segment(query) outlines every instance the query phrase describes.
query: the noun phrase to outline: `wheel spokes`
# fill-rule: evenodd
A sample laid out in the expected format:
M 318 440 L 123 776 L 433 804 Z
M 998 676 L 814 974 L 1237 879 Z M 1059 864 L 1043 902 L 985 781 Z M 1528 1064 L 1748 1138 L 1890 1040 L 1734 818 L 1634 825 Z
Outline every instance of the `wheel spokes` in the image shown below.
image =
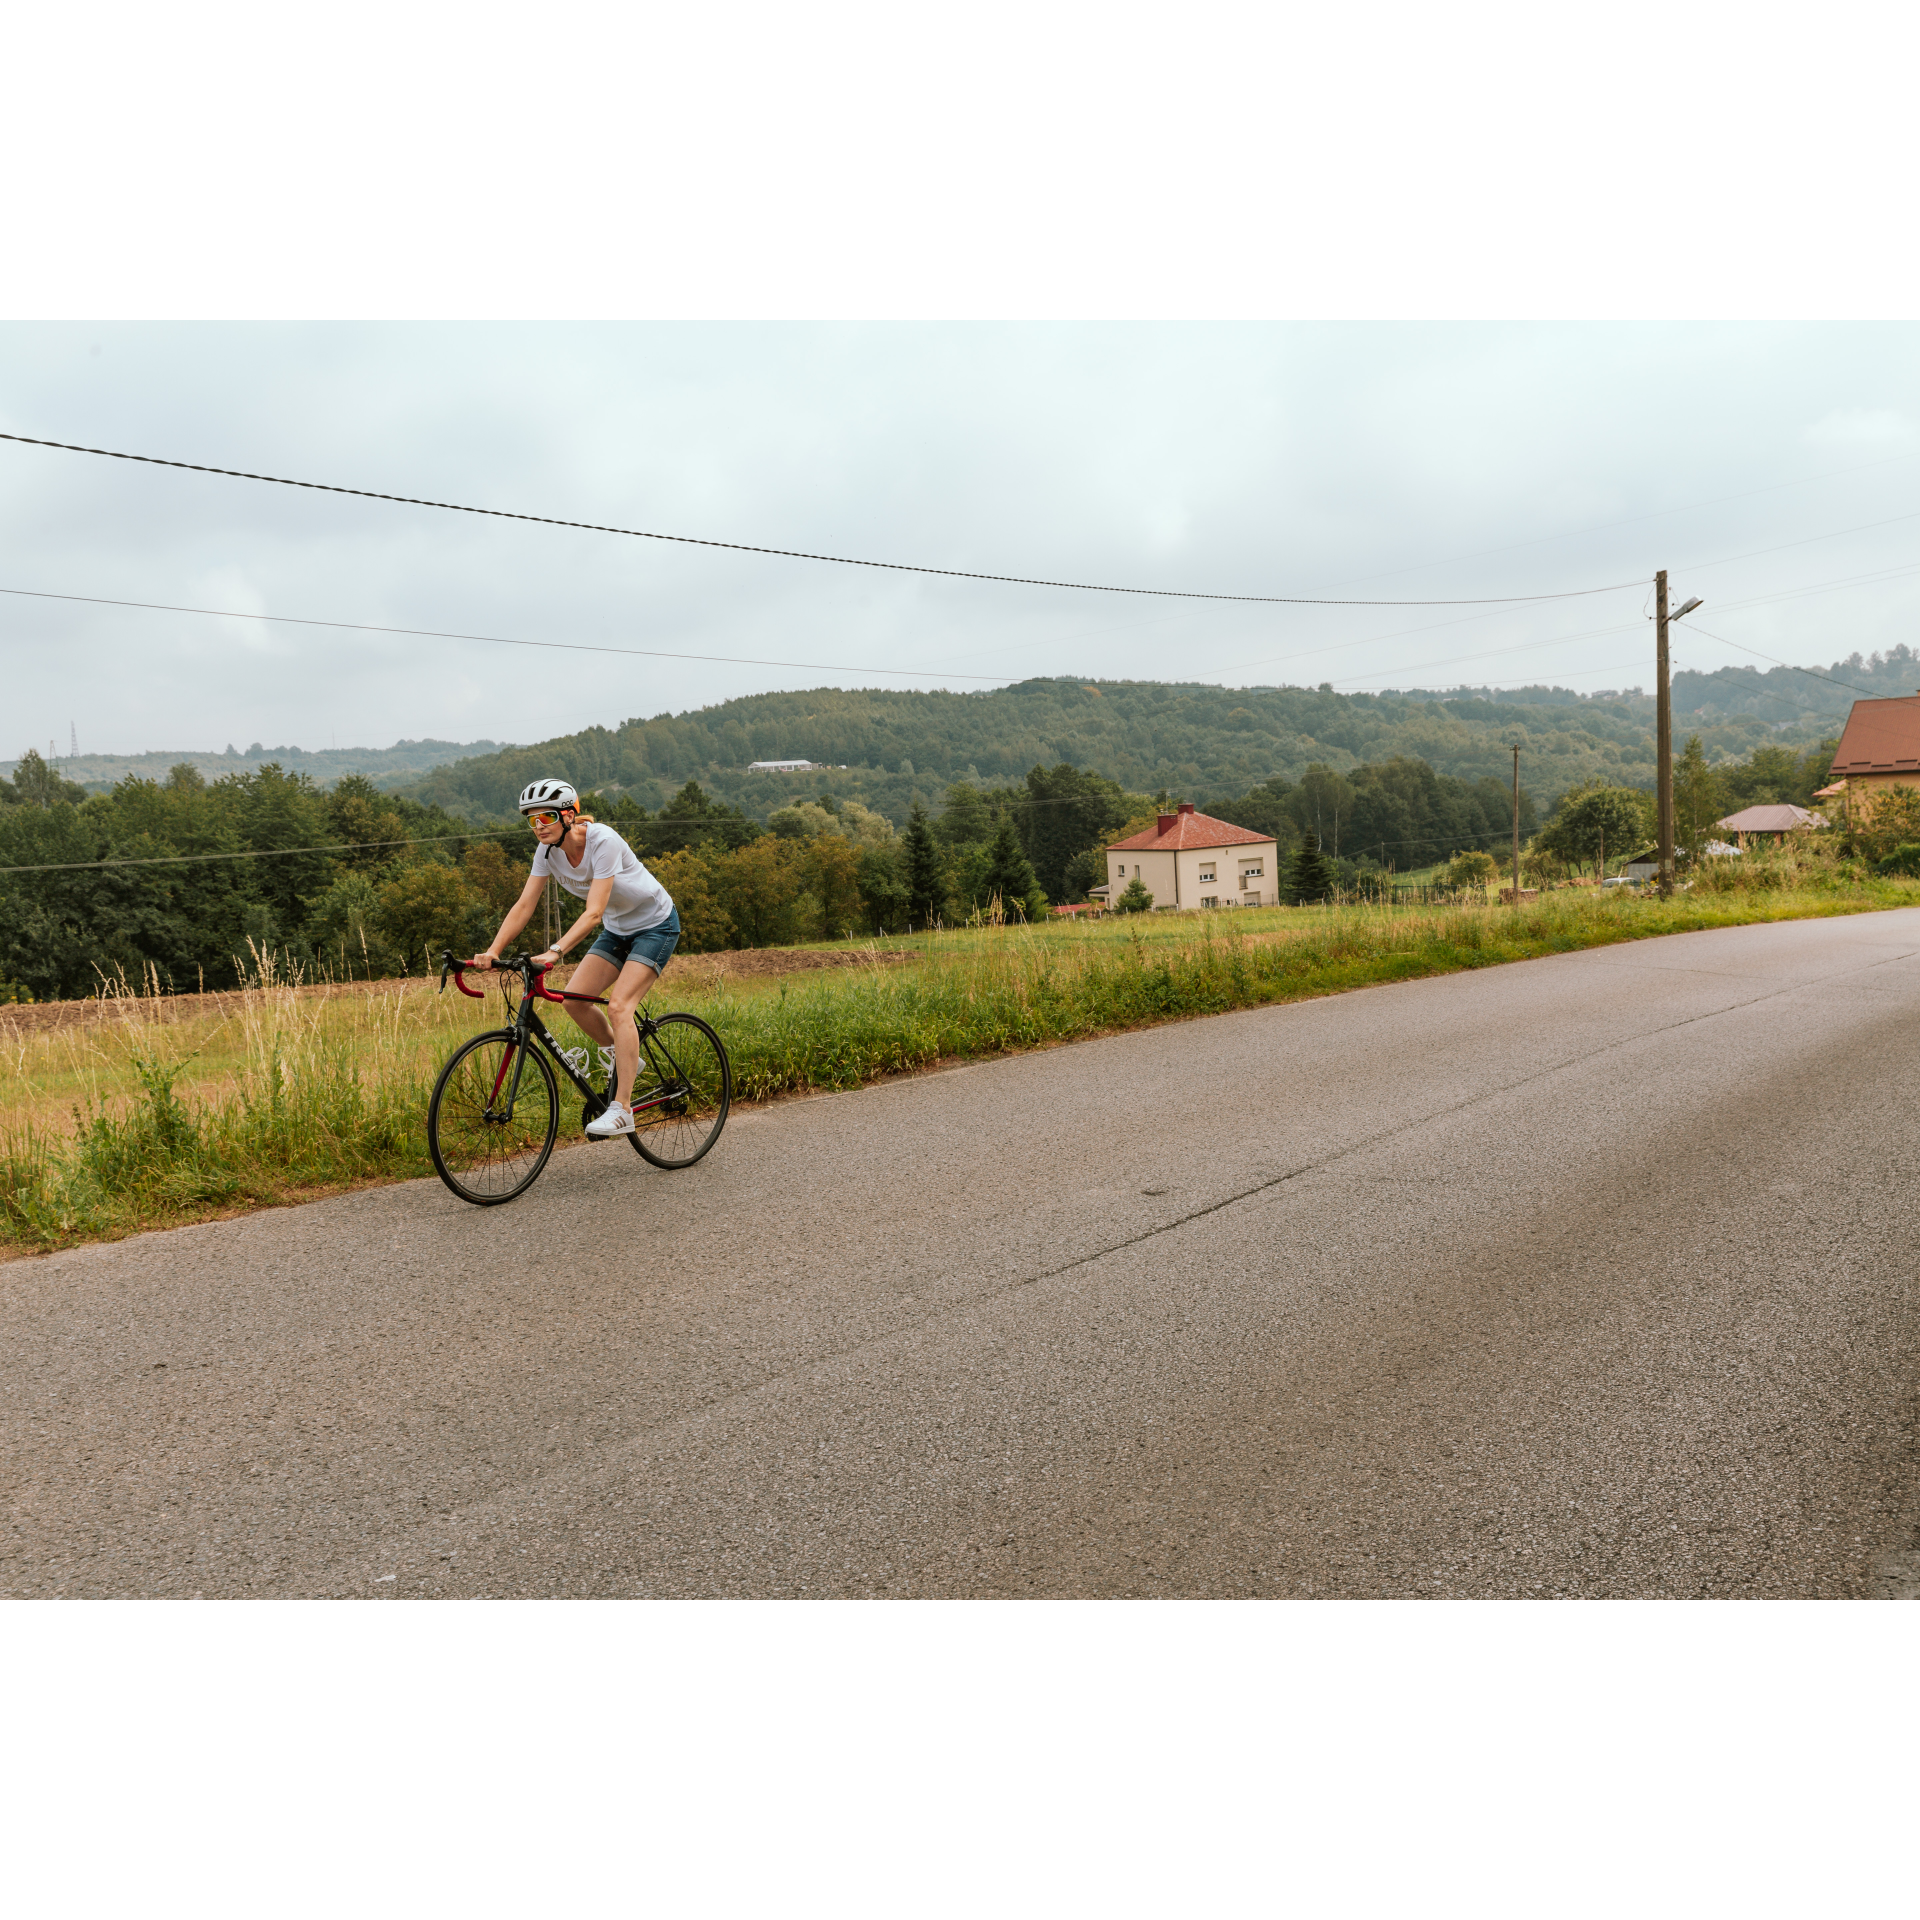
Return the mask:
M 438 1124 L 440 1153 L 462 1186 L 482 1195 L 511 1191 L 525 1178 L 530 1165 L 543 1155 L 550 1129 L 551 1102 L 545 1077 L 531 1062 L 520 1065 L 509 1042 L 488 1042 L 463 1057 L 441 1096 Z M 518 1089 L 514 1085 L 516 1065 L 521 1066 Z
M 649 1157 L 676 1164 L 691 1162 L 723 1121 L 728 1095 L 727 1069 L 714 1039 L 702 1026 L 672 1020 L 643 1036 L 641 1068 L 634 1094 L 633 1115 L 637 1132 Z

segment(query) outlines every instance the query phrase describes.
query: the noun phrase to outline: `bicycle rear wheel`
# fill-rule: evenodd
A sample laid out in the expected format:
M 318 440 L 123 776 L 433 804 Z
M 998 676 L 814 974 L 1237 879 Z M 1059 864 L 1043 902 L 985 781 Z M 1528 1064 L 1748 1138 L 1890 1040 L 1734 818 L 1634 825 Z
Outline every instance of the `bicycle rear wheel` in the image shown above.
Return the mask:
M 522 1047 L 513 1028 L 478 1035 L 459 1049 L 443 1069 L 430 1100 L 427 1131 L 430 1154 L 441 1179 L 455 1195 L 475 1205 L 497 1205 L 517 1197 L 536 1179 L 554 1148 L 559 1118 L 557 1087 L 551 1066 L 534 1047 Z
M 651 1164 L 671 1171 L 691 1166 L 709 1150 L 725 1125 L 731 1097 L 730 1064 L 719 1036 L 706 1022 L 687 1012 L 673 1012 L 642 1028 L 640 1064 L 632 1099 L 636 1132 L 629 1136 L 636 1151 Z

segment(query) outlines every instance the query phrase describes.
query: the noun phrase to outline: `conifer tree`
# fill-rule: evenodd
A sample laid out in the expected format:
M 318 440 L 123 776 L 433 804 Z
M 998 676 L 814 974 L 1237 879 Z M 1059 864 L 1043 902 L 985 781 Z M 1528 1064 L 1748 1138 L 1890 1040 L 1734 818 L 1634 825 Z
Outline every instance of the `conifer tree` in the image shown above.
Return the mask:
M 1140 875 L 1136 873 L 1114 903 L 1114 910 L 1123 913 L 1134 913 L 1147 911 L 1152 908 L 1154 897 L 1146 887 Z
M 911 809 L 904 839 L 909 925 L 915 928 L 929 928 L 940 918 L 945 906 L 945 886 L 942 878 L 939 855 L 925 807 L 916 799 Z
M 1047 903 L 1031 864 L 1022 850 L 1011 817 L 1005 816 L 990 849 L 984 881 L 988 897 L 998 895 L 1007 918 L 1036 919 L 1045 913 Z
M 1307 828 L 1293 857 L 1290 878 L 1290 891 L 1295 902 L 1303 905 L 1326 900 L 1332 891 L 1333 880 L 1316 834 Z

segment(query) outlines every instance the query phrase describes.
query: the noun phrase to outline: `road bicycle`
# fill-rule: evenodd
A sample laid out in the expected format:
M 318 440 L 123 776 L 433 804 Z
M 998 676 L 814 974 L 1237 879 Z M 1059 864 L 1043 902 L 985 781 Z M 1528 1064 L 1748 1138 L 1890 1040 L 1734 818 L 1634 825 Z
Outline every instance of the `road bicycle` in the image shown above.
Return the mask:
M 509 1025 L 472 1037 L 454 1052 L 438 1078 L 428 1107 L 427 1140 L 436 1171 L 453 1194 L 475 1205 L 495 1205 L 517 1198 L 539 1176 L 556 1144 L 561 1102 L 557 1073 L 580 1092 L 582 1127 L 608 1105 L 608 1092 L 593 1085 L 586 1049 L 561 1049 L 536 1012 L 536 1001 L 608 1003 L 602 998 L 550 990 L 529 955 L 509 955 L 491 970 L 522 982 L 520 1002 Z M 631 1103 L 636 1131 L 625 1137 L 645 1161 L 666 1171 L 691 1167 L 708 1152 L 723 1129 L 731 1102 L 731 1069 L 724 1045 L 708 1023 L 685 1011 L 652 1018 L 636 1011 L 640 1056 Z M 480 1000 L 485 994 L 466 985 L 465 974 L 485 971 L 443 950 L 440 992 L 451 974 L 461 993 Z

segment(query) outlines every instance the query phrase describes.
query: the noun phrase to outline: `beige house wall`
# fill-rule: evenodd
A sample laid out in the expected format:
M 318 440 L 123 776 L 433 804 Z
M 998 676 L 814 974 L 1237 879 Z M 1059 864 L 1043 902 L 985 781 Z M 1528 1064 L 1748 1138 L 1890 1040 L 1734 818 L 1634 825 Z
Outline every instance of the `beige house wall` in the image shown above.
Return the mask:
M 1852 773 L 1842 776 L 1846 792 L 1840 797 L 1844 805 L 1858 806 L 1863 815 L 1869 810 L 1877 794 L 1898 787 L 1920 790 L 1920 772 L 1902 771 L 1883 773 Z
M 1277 842 L 1267 841 L 1214 849 L 1108 852 L 1108 902 L 1114 905 L 1137 872 L 1154 899 L 1155 907 L 1197 910 L 1210 900 L 1221 907 L 1278 904 Z

